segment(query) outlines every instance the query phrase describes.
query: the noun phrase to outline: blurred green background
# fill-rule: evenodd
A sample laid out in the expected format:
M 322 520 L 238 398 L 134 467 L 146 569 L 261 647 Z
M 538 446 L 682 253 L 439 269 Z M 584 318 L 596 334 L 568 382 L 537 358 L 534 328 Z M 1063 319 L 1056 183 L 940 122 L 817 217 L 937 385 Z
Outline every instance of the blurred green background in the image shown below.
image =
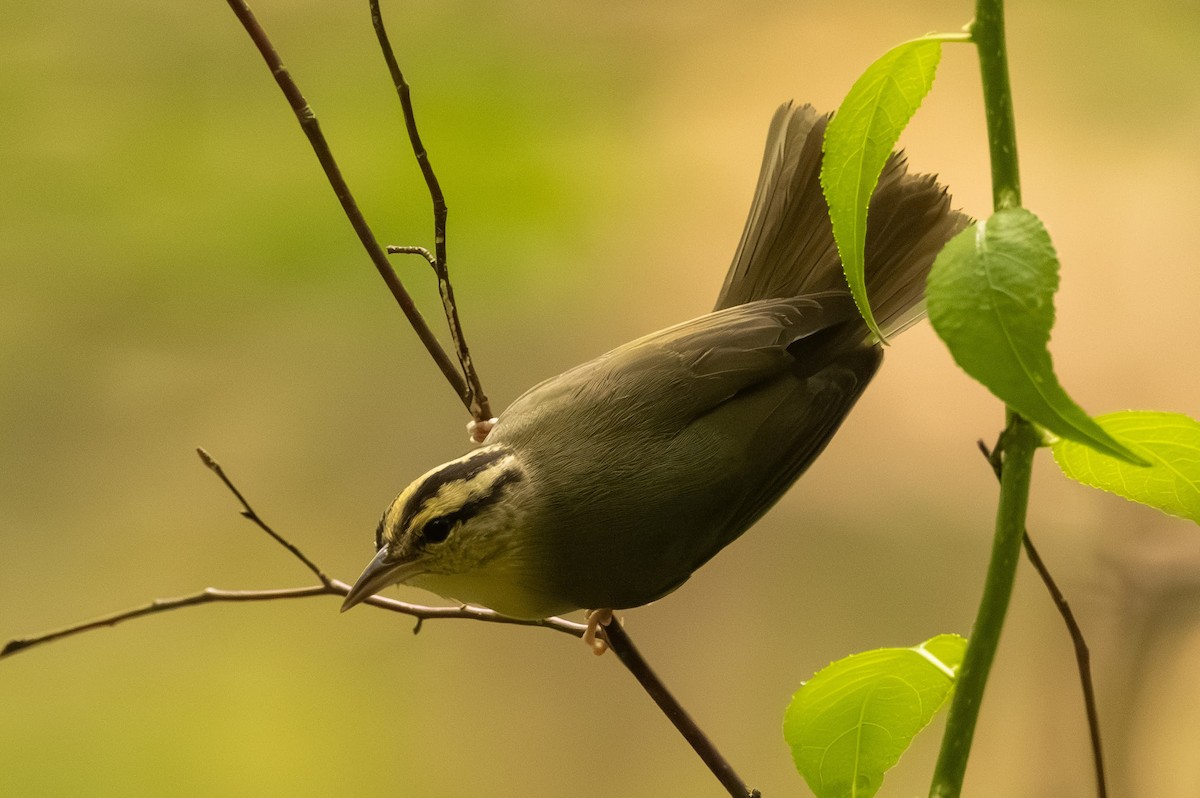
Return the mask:
M 412 476 L 465 450 L 464 414 L 405 324 L 358 245 L 268 73 L 224 3 L 6 3 L 0 36 L 0 639 L 19 636 L 201 587 L 262 588 L 309 584 L 307 573 L 248 523 L 191 450 L 202 444 L 220 460 L 260 512 L 335 576 L 352 580 L 370 556 L 378 513 Z M 631 338 L 709 309 L 741 229 L 772 110 L 789 97 L 832 109 L 860 70 L 896 41 L 968 22 L 968 2 L 535 2 L 386 4 L 426 138 L 451 203 L 450 255 L 468 333 L 488 391 L 500 408 L 530 384 Z M 431 623 L 415 638 L 406 619 L 364 608 L 341 617 L 333 598 L 184 610 L 28 651 L 0 664 L 0 795 L 721 795 L 720 789 L 617 662 L 554 633 L 459 622 Z M 1002 409 L 962 375 L 924 324 L 889 349 L 887 366 L 824 457 L 765 520 L 666 600 L 624 614 L 634 639 L 745 778 L 768 796 L 807 794 L 780 736 L 781 713 L 792 691 L 818 667 L 851 652 L 969 630 L 989 547 L 995 485 L 974 443 L 1000 430 Z M 1064 264 L 1053 350 L 1063 383 L 1090 412 L 1149 407 L 1200 415 L 1194 308 L 1199 294 L 1200 7 L 1188 2 L 1013 3 L 1010 42 L 1026 202 L 1046 220 Z M 1194 747 L 1200 736 L 1200 544 L 1195 527 L 1069 483 L 1040 455 L 1029 526 L 1081 618 L 1092 644 L 1115 795 L 1195 796 L 1200 790 Z M 367 214 L 386 243 L 430 243 L 428 205 L 371 32 L 365 3 L 258 2 L 255 7 L 317 111 Z M 1091 796 L 1086 734 L 1069 642 L 1040 585 L 1024 565 L 967 778 L 971 796 Z M 935 90 L 903 139 L 916 169 L 939 172 L 967 212 L 986 215 L 991 199 L 974 52 L 949 46 Z M 939 721 L 889 777 L 884 795 L 923 794 L 936 750 Z M 433 319 L 435 289 L 420 261 L 399 265 Z

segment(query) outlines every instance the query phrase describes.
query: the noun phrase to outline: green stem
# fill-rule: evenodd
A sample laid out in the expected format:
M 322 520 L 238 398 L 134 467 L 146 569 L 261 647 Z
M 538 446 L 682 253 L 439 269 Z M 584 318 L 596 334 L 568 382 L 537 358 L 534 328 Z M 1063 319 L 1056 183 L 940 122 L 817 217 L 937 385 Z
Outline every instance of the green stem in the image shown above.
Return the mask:
M 979 56 L 991 163 L 994 210 L 1021 206 L 1021 194 L 1011 88 L 1007 62 L 1003 0 L 977 0 L 975 20 L 969 28 Z
M 959 672 L 930 792 L 931 798 L 956 798 L 960 795 L 972 740 L 989 672 L 997 650 L 1021 555 L 1033 460 L 1040 441 L 1037 431 L 1028 421 L 1014 415 L 1002 438 L 1004 456 L 1000 495 L 992 553 L 982 598 L 967 650 Z
M 988 676 L 997 650 L 1020 559 L 1034 458 L 1041 437 L 1035 427 L 1010 408 L 1006 409 L 1006 426 L 998 447 L 998 456 L 1003 456 L 1003 470 L 992 553 L 980 605 L 959 674 L 930 791 L 931 798 L 956 798 L 960 796 L 974 732 Z M 1021 196 L 1011 89 L 1008 72 L 1002 0 L 977 0 L 975 20 L 970 29 L 979 54 L 992 172 L 994 208 L 998 210 L 1020 206 Z

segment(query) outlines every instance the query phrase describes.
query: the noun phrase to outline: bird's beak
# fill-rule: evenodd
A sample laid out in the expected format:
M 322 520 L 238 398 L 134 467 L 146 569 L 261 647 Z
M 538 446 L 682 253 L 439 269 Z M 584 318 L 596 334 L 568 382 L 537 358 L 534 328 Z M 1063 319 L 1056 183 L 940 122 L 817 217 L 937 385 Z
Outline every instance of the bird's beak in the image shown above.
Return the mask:
M 418 563 L 410 560 L 391 558 L 388 548 L 384 545 L 364 570 L 345 598 L 341 608 L 342 613 L 362 602 L 386 587 L 403 582 L 423 571 Z

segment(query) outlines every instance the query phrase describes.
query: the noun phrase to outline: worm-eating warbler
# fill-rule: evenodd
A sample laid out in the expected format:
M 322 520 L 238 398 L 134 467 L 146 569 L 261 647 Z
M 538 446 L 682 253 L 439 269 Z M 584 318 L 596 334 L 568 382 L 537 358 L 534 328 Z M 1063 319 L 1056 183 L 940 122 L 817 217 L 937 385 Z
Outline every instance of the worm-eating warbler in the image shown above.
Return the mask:
M 540 618 L 579 609 L 608 610 L 640 606 L 668 594 L 766 512 L 822 451 L 879 367 L 883 351 L 858 314 L 845 282 L 819 180 L 822 138 L 829 117 L 789 103 L 779 109 L 771 123 L 761 173 L 743 236 L 713 312 L 641 338 L 536 385 L 502 413 L 479 449 L 425 473 L 389 505 L 377 529 L 375 556 L 344 601 L 345 610 L 387 586 L 402 582 L 519 618 Z M 870 202 L 866 244 L 867 287 L 876 318 L 885 332 L 896 332 L 921 316 L 925 276 L 942 245 L 968 223 L 933 177 L 908 175 L 903 155 L 892 153 Z

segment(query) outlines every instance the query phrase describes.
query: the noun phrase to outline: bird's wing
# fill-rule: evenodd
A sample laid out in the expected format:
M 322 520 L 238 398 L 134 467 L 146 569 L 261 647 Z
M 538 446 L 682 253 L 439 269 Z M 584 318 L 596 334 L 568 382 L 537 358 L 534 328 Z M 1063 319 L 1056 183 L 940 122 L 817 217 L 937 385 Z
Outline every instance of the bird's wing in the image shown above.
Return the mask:
M 713 313 L 650 334 L 538 384 L 516 400 L 501 414 L 498 429 L 506 440 L 524 432 L 546 434 L 548 424 L 572 428 L 574 441 L 590 433 L 605 436 L 604 427 L 635 427 L 650 435 L 673 435 L 738 394 L 802 365 L 813 353 L 805 352 L 799 362 L 793 353 L 803 350 L 803 341 L 857 317 L 851 298 L 840 291 L 808 297 L 754 302 Z
M 659 421 L 669 427 L 682 427 L 735 396 L 800 365 L 795 354 L 805 348 L 800 343 L 857 318 L 850 296 L 839 291 L 784 300 L 766 300 L 738 306 L 694 319 L 634 341 L 593 362 L 601 367 L 589 370 L 592 379 L 603 380 L 607 389 L 598 393 L 611 402 L 613 395 L 640 399 L 636 412 L 662 415 Z

